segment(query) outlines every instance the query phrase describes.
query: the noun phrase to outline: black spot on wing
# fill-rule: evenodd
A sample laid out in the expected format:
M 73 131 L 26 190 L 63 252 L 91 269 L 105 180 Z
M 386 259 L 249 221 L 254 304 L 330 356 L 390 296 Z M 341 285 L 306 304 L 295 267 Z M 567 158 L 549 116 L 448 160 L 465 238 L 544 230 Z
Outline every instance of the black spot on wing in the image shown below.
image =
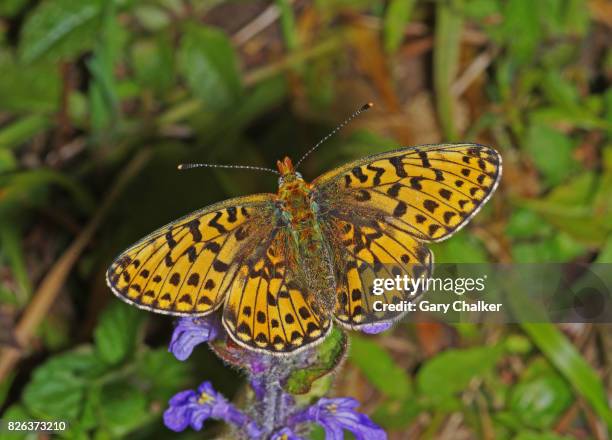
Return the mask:
M 352 179 L 351 179 L 350 175 L 346 174 L 344 177 L 345 181 L 345 186 L 346 188 L 350 187 L 351 183 L 352 183 Z
M 399 192 L 402 186 L 400 183 L 396 183 L 394 184 L 388 188 L 387 193 L 390 196 L 396 198 L 399 194 Z
M 424 208 L 428 210 L 429 212 L 434 213 L 434 212 L 439 205 L 438 203 L 432 200 L 428 199 L 426 199 L 423 203 Z
M 172 249 L 177 245 L 177 242 L 175 241 L 171 230 L 170 230 L 166 232 L 165 237 L 166 242 L 169 248 Z
M 213 253 L 216 254 L 220 251 L 221 247 L 217 242 L 212 241 L 207 243 L 206 243 L 203 248 L 204 249 L 209 250 Z
M 358 201 L 362 202 L 367 201 L 371 199 L 371 195 L 370 194 L 367 190 L 364 189 L 360 189 L 355 195 L 355 199 Z
M 393 214 L 394 217 L 399 217 L 403 216 L 406 212 L 407 210 L 407 206 L 405 202 L 401 201 L 400 200 L 394 209 Z
M 202 235 L 199 229 L 200 223 L 199 219 L 194 219 L 187 223 L 187 226 L 189 230 L 192 235 L 194 242 L 198 242 L 202 240 Z M 216 213 L 219 214 L 220 216 L 220 213 Z
M 195 262 L 195 261 L 197 257 L 197 253 L 195 247 L 196 246 L 191 245 L 185 252 L 185 253 L 188 257 L 189 262 L 191 263 Z
M 389 159 L 389 161 L 395 169 L 395 172 L 398 177 L 403 178 L 407 177 L 407 174 L 404 168 L 403 161 L 402 163 L 402 159 L 400 156 L 396 156 Z
M 354 167 L 351 171 L 351 172 L 361 183 L 365 183 L 368 179 L 369 178 L 365 175 L 360 167 Z
M 446 211 L 443 216 L 443 218 L 446 224 L 448 224 L 452 218 L 453 216 L 458 215 L 454 212 L 450 211 Z
M 187 281 L 187 285 L 196 286 L 198 286 L 200 278 L 199 274 L 195 273 L 192 273 L 189 277 Z
M 422 190 L 422 186 L 421 183 L 422 177 L 415 176 L 415 177 L 410 178 L 410 184 L 413 189 L 418 190 Z
M 368 166 L 367 164 L 367 169 L 371 171 L 375 171 L 375 175 L 373 179 L 373 184 L 376 185 L 380 185 L 381 179 L 380 179 L 383 174 L 384 174 L 385 170 L 384 168 L 374 166 L 370 164 Z
M 422 166 L 425 168 L 431 168 L 431 164 L 430 163 L 426 152 L 422 151 L 420 153 L 419 151 L 419 156 L 422 162 Z
M 193 301 L 191 296 L 187 294 L 185 294 L 181 296 L 178 301 L 180 303 L 185 303 L 191 305 L 193 305 Z
M 452 196 L 452 192 L 445 188 L 443 188 L 439 190 L 439 192 L 440 196 L 446 200 L 450 200 L 451 196 Z
M 208 222 L 208 226 L 209 226 L 216 229 L 220 234 L 226 233 L 228 231 L 227 230 L 224 226 L 219 223 L 218 222 L 222 215 L 222 211 L 221 213 L 220 211 L 215 213 L 214 217 Z
M 235 207 L 231 206 L 233 207 L 228 207 L 226 210 L 228 216 L 227 220 L 229 221 L 227 222 L 234 223 L 237 219 L 237 211 L 236 207 Z
M 213 269 L 217 272 L 221 273 L 225 272 L 229 269 L 229 265 L 217 259 L 217 260 L 214 261 L 213 265 Z
M 180 282 L 180 275 L 178 272 L 174 272 L 171 276 L 169 280 L 169 283 L 177 287 Z

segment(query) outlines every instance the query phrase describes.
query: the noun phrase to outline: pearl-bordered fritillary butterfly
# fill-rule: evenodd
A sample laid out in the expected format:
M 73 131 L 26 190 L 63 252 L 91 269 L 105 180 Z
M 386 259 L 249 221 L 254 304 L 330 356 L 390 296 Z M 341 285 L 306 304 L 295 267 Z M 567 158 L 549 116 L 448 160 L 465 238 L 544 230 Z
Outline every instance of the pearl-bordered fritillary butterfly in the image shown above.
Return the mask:
M 434 257 L 424 243 L 444 240 L 466 225 L 493 193 L 499 182 L 502 168 L 500 155 L 490 147 L 473 144 L 440 144 L 404 148 L 360 159 L 331 170 L 308 184 L 295 170 L 289 157 L 277 163 L 280 176 L 278 193 L 233 198 L 204 208 L 162 227 L 123 252 L 108 269 L 107 281 L 112 291 L 124 301 L 150 311 L 179 316 L 205 316 L 221 308 L 223 325 L 233 340 L 242 347 L 274 354 L 285 354 L 322 341 L 331 328 L 332 320 L 349 329 L 358 329 L 370 324 L 399 319 L 404 313 L 376 312 L 372 306 L 374 299 L 392 303 L 411 299 L 405 291 L 386 291 L 382 297 L 374 297 L 371 291 L 373 278 L 430 276 Z

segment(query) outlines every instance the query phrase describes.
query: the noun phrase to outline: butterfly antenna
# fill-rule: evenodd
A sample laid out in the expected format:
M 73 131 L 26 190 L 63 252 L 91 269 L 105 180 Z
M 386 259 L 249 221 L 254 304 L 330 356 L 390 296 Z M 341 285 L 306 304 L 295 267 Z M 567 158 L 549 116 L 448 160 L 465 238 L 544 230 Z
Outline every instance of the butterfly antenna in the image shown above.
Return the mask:
M 363 112 L 373 107 L 373 103 L 369 102 L 361 107 L 341 123 L 302 156 L 295 166 L 296 170 L 304 159 L 307 157 L 314 151 L 322 144 L 345 126 L 351 121 Z
M 273 173 L 279 175 L 279 172 L 273 169 L 261 167 L 254 166 L 240 165 L 222 165 L 218 164 L 196 163 L 188 163 L 186 164 L 181 164 L 176 167 L 180 170 L 184 170 L 203 167 L 212 168 L 238 169 L 244 169 L 260 171 L 265 171 Z

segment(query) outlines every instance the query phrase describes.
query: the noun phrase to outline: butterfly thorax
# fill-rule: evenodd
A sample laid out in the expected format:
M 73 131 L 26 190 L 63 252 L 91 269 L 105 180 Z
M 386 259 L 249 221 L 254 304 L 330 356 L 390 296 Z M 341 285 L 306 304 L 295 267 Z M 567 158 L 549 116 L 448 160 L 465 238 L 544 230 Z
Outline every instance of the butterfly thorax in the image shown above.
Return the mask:
M 283 213 L 288 222 L 297 230 L 308 229 L 309 225 L 314 219 L 314 212 L 310 194 L 310 189 L 307 183 L 302 178 L 291 176 L 290 181 L 283 181 L 279 188 L 278 197 L 281 202 Z
M 295 172 L 289 158 L 285 158 L 283 162 L 278 161 L 278 166 L 281 173 L 278 194 L 281 210 L 281 214 L 293 236 L 301 273 L 299 275 L 309 287 L 311 291 L 317 293 L 317 301 L 326 310 L 330 310 L 335 300 L 335 279 L 330 249 L 323 236 L 317 217 L 317 204 L 313 199 L 310 185 L 304 181 L 300 174 Z
M 306 183 L 300 174 L 294 170 L 293 166 L 289 158 L 285 158 L 284 161 L 278 161 L 277 165 L 281 175 L 279 182 L 278 198 L 283 212 L 282 215 L 294 230 L 308 233 L 316 220 L 315 216 L 316 204 L 312 201 L 310 184 Z

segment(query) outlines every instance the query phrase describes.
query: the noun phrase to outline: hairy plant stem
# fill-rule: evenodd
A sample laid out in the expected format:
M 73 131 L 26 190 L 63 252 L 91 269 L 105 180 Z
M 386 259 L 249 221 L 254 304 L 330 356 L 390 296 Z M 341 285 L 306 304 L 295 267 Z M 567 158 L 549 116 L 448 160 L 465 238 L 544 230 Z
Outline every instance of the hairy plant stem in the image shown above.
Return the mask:
M 259 402 L 254 408 L 253 418 L 264 431 L 264 437 L 271 434 L 283 424 L 294 408 L 293 397 L 284 391 L 283 382 L 297 369 L 303 368 L 309 364 L 309 352 L 283 357 L 263 355 L 261 359 L 261 370 L 253 373 L 251 379 L 251 384 Z

